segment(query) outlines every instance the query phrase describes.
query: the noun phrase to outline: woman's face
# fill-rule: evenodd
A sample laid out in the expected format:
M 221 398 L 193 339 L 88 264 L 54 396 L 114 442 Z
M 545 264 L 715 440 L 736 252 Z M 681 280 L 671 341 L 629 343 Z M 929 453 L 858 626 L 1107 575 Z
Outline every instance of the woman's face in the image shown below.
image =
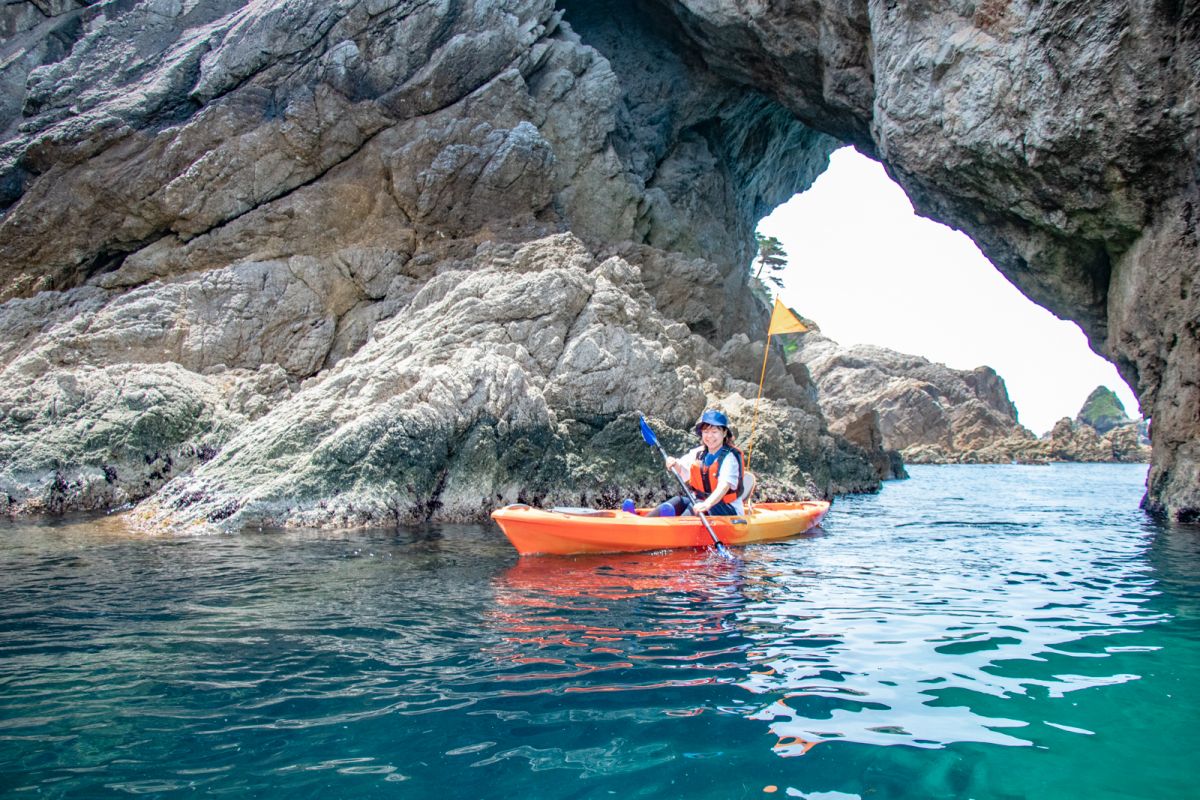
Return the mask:
M 719 449 L 724 443 L 726 429 L 722 427 L 708 424 L 703 424 L 701 430 L 701 441 L 710 452 L 714 452 Z

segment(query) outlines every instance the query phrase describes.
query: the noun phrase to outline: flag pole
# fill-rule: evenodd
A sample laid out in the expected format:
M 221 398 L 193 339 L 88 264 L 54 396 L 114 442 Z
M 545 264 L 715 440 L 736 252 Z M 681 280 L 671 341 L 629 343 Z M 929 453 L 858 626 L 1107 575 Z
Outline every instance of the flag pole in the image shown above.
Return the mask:
M 768 329 L 758 390 L 754 408 L 754 414 L 750 437 L 750 443 L 746 451 L 746 460 L 745 469 L 749 468 L 751 456 L 756 443 L 755 437 L 758 413 L 765 376 L 765 372 L 770 345 L 771 337 L 774 333 L 794 333 L 805 332 L 809 329 L 776 296 L 774 303 Z
M 768 333 L 765 345 L 759 384 L 754 408 L 754 412 L 750 437 L 750 443 L 747 448 L 745 469 L 749 469 L 754 446 L 756 442 L 755 437 L 759 405 L 759 402 L 761 398 L 763 385 L 765 377 L 765 373 L 771 338 L 771 332 Z

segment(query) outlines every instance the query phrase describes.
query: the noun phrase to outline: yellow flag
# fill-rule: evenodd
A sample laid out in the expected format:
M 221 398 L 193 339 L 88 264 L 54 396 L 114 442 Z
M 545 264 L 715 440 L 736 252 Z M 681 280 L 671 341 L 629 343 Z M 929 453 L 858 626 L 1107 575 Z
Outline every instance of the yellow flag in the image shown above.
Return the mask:
M 807 327 L 776 297 L 768 331 L 768 335 L 808 331 Z

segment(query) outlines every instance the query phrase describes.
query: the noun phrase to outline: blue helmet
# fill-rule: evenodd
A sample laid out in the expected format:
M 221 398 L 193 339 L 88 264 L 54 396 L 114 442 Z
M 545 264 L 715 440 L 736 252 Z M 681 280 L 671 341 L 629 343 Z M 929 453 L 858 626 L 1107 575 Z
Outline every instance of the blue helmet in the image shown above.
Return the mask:
M 695 428 L 696 435 L 700 435 L 704 424 L 722 427 L 729 431 L 730 427 L 728 417 L 722 412 L 715 409 L 708 409 L 702 415 Z

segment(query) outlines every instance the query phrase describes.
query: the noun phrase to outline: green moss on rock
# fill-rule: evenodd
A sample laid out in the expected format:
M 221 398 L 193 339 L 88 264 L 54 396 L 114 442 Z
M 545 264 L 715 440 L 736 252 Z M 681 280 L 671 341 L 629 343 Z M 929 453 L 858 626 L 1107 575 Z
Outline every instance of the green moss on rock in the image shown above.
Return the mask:
M 1131 421 L 1126 414 L 1123 404 L 1113 391 L 1103 386 L 1099 386 L 1091 392 L 1078 413 L 1077 422 L 1089 425 L 1099 433 L 1104 434 L 1121 425 L 1127 424 Z

